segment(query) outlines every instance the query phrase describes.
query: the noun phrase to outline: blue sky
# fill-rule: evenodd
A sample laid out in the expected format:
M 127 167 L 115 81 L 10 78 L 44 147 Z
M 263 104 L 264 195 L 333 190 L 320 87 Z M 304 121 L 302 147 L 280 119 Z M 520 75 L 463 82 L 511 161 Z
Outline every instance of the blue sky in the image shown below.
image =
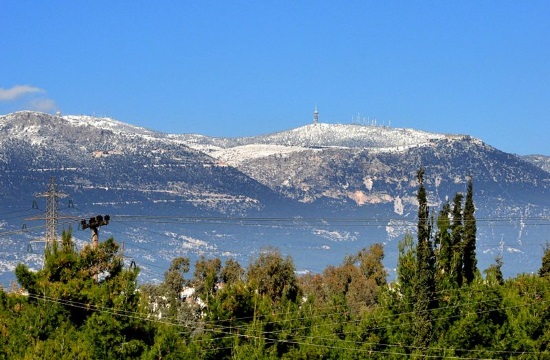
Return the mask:
M 348 123 L 359 114 L 395 127 L 405 127 L 437 132 L 471 134 L 502 150 L 519 154 L 550 153 L 550 1 L 544 1 L 215 1 L 44 1 L 5 0 L 0 3 L 0 113 L 31 109 L 68 114 L 108 116 L 133 124 L 171 133 L 198 133 L 214 136 L 241 136 L 262 134 L 294 128 L 311 122 L 314 106 L 319 108 L 321 122 Z

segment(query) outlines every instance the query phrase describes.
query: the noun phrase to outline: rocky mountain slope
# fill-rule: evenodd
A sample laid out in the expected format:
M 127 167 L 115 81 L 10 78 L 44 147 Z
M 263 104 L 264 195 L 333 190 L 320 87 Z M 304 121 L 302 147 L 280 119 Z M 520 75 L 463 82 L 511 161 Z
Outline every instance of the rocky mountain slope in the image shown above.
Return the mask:
M 230 139 L 209 138 L 202 136 L 185 135 L 177 137 L 189 146 L 204 151 L 222 162 L 235 167 L 285 196 L 307 203 L 326 198 L 362 206 L 369 204 L 390 203 L 398 204 L 403 202 L 413 204 L 416 190 L 415 175 L 420 166 L 426 168 L 426 183 L 432 190 L 432 205 L 440 204 L 448 196 L 463 190 L 469 176 L 474 179 L 478 193 L 483 195 L 482 203 L 491 202 L 491 206 L 506 200 L 511 207 L 528 204 L 546 206 L 545 196 L 550 188 L 550 175 L 540 167 L 517 156 L 505 153 L 467 135 L 448 135 L 427 133 L 410 129 L 397 129 L 373 126 L 313 124 L 284 132 L 258 137 Z
M 187 212 L 208 211 L 227 214 L 246 214 L 248 210 L 266 210 L 266 204 L 278 203 L 279 196 L 253 179 L 205 154 L 190 148 L 164 134 L 125 124 L 111 119 L 82 116 L 59 116 L 30 112 L 20 112 L 0 117 L 0 167 L 3 173 L 1 194 L 7 198 L 18 198 L 22 194 L 39 192 L 47 185 L 51 176 L 55 176 L 59 184 L 78 198 L 95 203 L 107 202 L 113 205 L 122 205 L 145 203 L 150 200 L 174 205 Z
M 16 234 L 0 237 L 0 273 L 7 273 L 20 261 L 40 263 L 40 252 L 27 253 L 30 242 L 43 235 L 42 230 L 18 232 L 30 214 L 15 215 L 20 208 L 29 208 L 35 194 L 45 191 L 52 176 L 76 206 L 71 212 L 72 219 L 110 212 L 113 222 L 101 231 L 126 244 L 125 254 L 138 263 L 146 279 L 158 279 L 174 255 L 234 257 L 244 263 L 264 246 L 275 246 L 294 257 L 299 270 L 319 271 L 328 264 L 338 263 L 346 255 L 375 242 L 386 243 L 388 267 L 395 266 L 397 240 L 407 231 L 414 231 L 416 218 L 416 171 L 424 166 L 430 205 L 435 210 L 455 192 L 464 191 L 467 178 L 473 177 L 478 220 L 480 268 L 486 268 L 500 252 L 515 266 L 509 273 L 536 268 L 540 258 L 537 246 L 547 241 L 544 229 L 550 213 L 550 174 L 537 165 L 543 162 L 502 152 L 470 136 L 437 134 L 408 129 L 357 125 L 313 124 L 273 134 L 242 138 L 215 138 L 193 134 L 165 134 L 108 119 L 85 116 L 55 116 L 33 112 L 19 112 L 0 117 L 0 209 L 4 216 L 0 222 L 0 234 Z M 87 233 L 76 231 L 82 245 L 87 240 Z
M 530 162 L 546 171 L 550 172 L 550 156 L 540 155 L 529 155 L 521 157 L 526 161 Z

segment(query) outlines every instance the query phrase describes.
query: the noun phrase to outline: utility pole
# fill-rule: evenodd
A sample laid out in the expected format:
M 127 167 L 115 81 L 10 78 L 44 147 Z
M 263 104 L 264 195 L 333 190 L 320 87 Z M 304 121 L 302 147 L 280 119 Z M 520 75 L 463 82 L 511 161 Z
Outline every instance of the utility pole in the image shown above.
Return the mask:
M 82 229 L 90 228 L 92 232 L 92 246 L 95 251 L 98 247 L 99 242 L 98 233 L 98 228 L 105 225 L 108 225 L 110 220 L 110 216 L 106 214 L 104 218 L 102 215 L 98 215 L 95 217 L 90 218 L 88 222 L 84 219 L 81 220 L 81 225 Z
M 95 217 L 91 217 L 88 222 L 84 219 L 81 220 L 81 228 L 84 229 L 90 228 L 92 232 L 92 246 L 93 250 L 98 250 L 99 240 L 98 231 L 99 227 L 104 226 L 109 224 L 110 218 L 109 214 L 104 217 L 102 215 L 98 215 Z M 99 272 L 97 267 L 94 276 L 95 282 L 98 283 L 99 281 Z

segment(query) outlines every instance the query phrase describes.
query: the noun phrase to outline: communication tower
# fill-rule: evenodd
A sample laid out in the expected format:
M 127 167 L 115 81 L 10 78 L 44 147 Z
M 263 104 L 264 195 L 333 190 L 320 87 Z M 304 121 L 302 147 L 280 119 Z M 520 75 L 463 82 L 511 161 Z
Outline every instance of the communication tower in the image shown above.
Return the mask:
M 318 121 L 319 113 L 317 109 L 317 108 L 316 106 L 313 114 L 314 116 L 314 124 L 318 124 Z

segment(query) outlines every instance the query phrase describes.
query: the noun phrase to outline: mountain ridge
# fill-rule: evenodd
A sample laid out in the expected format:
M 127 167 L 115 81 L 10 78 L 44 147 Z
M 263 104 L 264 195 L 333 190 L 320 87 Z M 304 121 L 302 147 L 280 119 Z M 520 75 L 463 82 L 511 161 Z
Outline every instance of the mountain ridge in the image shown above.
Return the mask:
M 106 118 L 71 115 L 58 116 L 33 112 L 20 112 L 0 116 L 0 197 L 5 211 L 9 214 L 14 204 L 32 203 L 33 195 L 45 191 L 52 176 L 64 192 L 71 194 L 78 217 L 110 213 L 112 222 L 104 231 L 126 243 L 128 251 L 152 278 L 158 279 L 158 262 L 165 265 L 176 255 L 195 257 L 203 256 L 236 257 L 244 263 L 264 246 L 278 246 L 283 253 L 294 256 L 299 271 L 315 271 L 377 241 L 386 244 L 388 263 L 394 263 L 397 255 L 396 242 L 403 234 L 415 229 L 416 207 L 416 172 L 423 166 L 430 207 L 436 210 L 457 192 L 463 192 L 469 177 L 473 178 L 477 217 L 484 220 L 479 225 L 480 265 L 486 267 L 500 251 L 521 269 L 532 269 L 534 265 L 533 244 L 545 241 L 545 234 L 537 223 L 550 217 L 550 173 L 522 157 L 503 152 L 469 135 L 436 134 L 422 131 L 375 126 L 330 124 L 311 124 L 276 133 L 244 138 L 215 138 L 194 134 L 167 134 Z M 20 233 L 20 239 L 4 239 L 8 261 L 3 265 L 0 253 L 0 269 L 12 267 L 23 258 L 24 243 L 30 241 L 32 233 Z M 0 223 L 0 231 L 18 231 L 25 218 L 15 217 Z M 40 258 L 31 257 L 38 265 Z M 87 236 L 79 232 L 81 240 Z

